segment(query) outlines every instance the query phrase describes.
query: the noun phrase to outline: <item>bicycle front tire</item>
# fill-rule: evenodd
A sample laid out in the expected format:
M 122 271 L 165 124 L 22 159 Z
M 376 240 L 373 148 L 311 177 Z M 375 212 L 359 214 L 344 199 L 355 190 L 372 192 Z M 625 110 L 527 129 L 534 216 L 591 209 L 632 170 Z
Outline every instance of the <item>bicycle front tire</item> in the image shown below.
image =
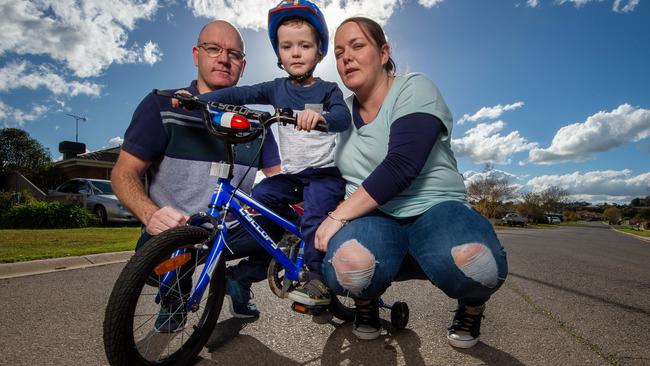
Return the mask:
M 167 262 L 177 250 L 181 249 L 190 254 L 190 260 L 175 271 L 176 276 L 168 288 L 165 298 L 176 296 L 176 301 L 186 301 L 189 292 L 180 288 L 194 285 L 200 273 L 208 251 L 195 244 L 205 243 L 210 234 L 206 229 L 185 226 L 171 229 L 153 237 L 131 258 L 117 279 L 107 305 L 104 322 L 104 343 L 106 355 L 111 365 L 141 365 L 145 366 L 186 365 L 193 361 L 207 342 L 217 322 L 223 303 L 225 292 L 225 262 L 223 258 L 219 260 L 209 285 L 197 309 L 182 314 L 184 327 L 179 330 L 162 331 L 157 319 L 164 300 L 157 302 L 156 297 L 160 294 L 162 275 L 155 275 L 155 270 L 160 263 Z M 179 305 L 176 310 L 182 312 L 183 307 Z

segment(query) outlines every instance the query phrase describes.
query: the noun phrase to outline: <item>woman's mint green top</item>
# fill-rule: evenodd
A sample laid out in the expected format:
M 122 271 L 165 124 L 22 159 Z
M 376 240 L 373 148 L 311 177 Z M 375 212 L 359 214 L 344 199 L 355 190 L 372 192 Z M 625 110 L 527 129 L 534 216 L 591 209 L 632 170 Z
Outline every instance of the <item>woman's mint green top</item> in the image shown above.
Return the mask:
M 412 182 L 410 186 L 382 206 L 380 210 L 394 217 L 409 217 L 421 214 L 436 204 L 450 200 L 465 201 L 466 191 L 462 176 L 457 169 L 457 164 L 450 146 L 450 139 L 452 128 L 452 116 L 443 98 L 435 84 L 421 73 L 412 73 L 401 76 L 396 76 L 375 119 L 359 129 L 353 124 L 345 131 L 339 134 L 336 146 L 335 161 L 346 182 L 346 199 L 354 192 L 387 155 L 390 129 L 392 123 L 401 117 L 414 113 L 428 113 L 441 120 L 445 128 L 439 135 L 421 172 Z M 354 94 L 345 100 L 351 112 Z

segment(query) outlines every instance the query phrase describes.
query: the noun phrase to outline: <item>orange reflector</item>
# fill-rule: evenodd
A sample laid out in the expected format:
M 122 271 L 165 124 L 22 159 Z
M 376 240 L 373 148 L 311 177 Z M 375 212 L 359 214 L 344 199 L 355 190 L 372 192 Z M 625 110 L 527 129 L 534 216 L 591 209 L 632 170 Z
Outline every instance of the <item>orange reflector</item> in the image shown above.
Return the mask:
M 191 259 L 191 253 L 184 253 L 184 254 L 171 258 L 161 263 L 154 268 L 154 273 L 159 276 L 172 271 L 180 267 L 186 263 Z
M 295 303 L 293 305 L 293 309 L 298 312 L 305 313 L 307 312 L 307 310 L 305 306 L 301 304 Z

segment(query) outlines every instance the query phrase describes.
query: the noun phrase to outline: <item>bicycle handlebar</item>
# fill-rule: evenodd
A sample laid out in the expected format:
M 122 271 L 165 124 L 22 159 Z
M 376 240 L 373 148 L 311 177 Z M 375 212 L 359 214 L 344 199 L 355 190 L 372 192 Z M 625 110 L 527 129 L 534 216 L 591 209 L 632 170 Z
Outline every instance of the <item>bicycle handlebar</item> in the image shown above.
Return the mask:
M 205 112 L 210 112 L 214 109 L 225 112 L 229 112 L 251 119 L 259 121 L 263 128 L 267 128 L 276 123 L 296 125 L 297 121 L 297 117 L 290 108 L 276 109 L 273 115 L 267 112 L 251 109 L 245 106 L 216 102 L 209 102 L 185 93 L 175 93 L 154 89 L 153 93 L 157 95 L 178 99 L 181 104 L 188 109 L 195 109 L 200 107 Z M 318 122 L 314 129 L 323 132 L 328 132 L 328 123 Z M 240 133 L 245 131 L 238 130 L 233 132 Z M 224 133 L 223 128 L 219 134 Z

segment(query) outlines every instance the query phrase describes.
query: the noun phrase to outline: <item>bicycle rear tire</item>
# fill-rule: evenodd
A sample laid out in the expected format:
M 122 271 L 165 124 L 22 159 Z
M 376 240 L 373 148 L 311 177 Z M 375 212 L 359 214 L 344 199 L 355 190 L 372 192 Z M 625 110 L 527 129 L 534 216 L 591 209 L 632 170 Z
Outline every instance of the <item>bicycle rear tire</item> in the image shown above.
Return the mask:
M 210 235 L 207 230 L 197 227 L 184 226 L 171 229 L 153 237 L 137 252 L 126 265 L 115 284 L 109 299 L 105 314 L 103 334 L 106 355 L 110 365 L 139 365 L 148 366 L 185 365 L 193 362 L 208 340 L 218 319 L 223 303 L 225 292 L 225 261 L 221 258 L 196 312 L 190 310 L 184 318 L 185 327 L 179 331 L 166 333 L 155 330 L 155 323 L 160 306 L 154 301 L 161 288 L 150 286 L 151 281 L 159 283 L 162 276 L 155 276 L 154 270 L 158 264 L 167 260 L 179 249 L 186 249 L 191 255 L 191 260 L 176 271 L 177 275 L 168 292 L 170 297 L 175 292 L 182 295 L 177 296 L 178 301 L 184 301 L 186 290 L 181 290 L 181 280 L 187 286 L 189 273 L 195 278 L 190 282 L 193 286 L 205 261 L 208 250 L 197 249 L 194 245 L 203 243 Z M 143 339 L 137 339 L 143 333 Z

